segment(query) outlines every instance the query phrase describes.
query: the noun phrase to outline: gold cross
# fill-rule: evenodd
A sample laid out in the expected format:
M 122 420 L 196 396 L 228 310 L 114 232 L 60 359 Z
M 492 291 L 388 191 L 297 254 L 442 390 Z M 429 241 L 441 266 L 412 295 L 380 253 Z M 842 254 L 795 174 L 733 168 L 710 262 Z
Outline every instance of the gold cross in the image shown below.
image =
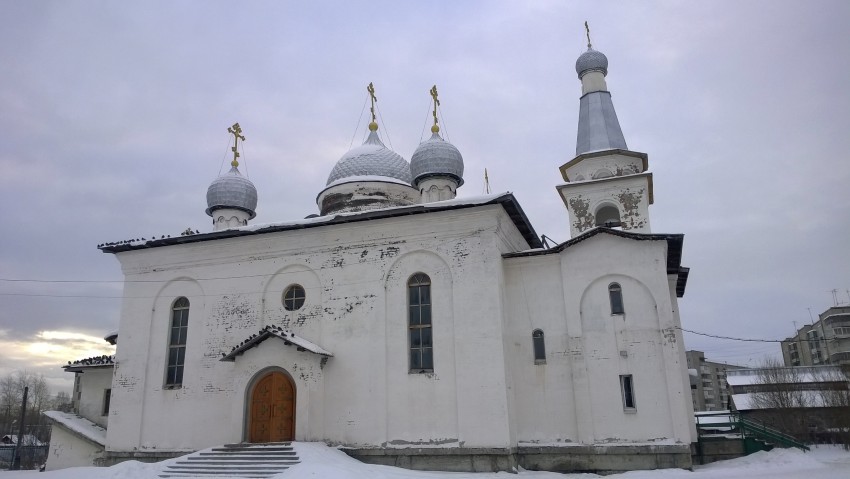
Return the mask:
M 440 104 L 438 98 L 438 94 L 436 84 L 430 89 L 430 94 L 432 97 L 434 104 L 433 113 L 434 125 L 431 130 L 435 132 L 439 131 L 437 113 L 437 108 Z
M 234 157 L 231 163 L 232 167 L 238 167 L 239 164 L 237 159 L 240 155 L 237 150 L 238 150 L 238 142 L 240 139 L 244 142 L 246 137 L 242 135 L 242 130 L 238 122 L 228 128 L 228 132 L 235 136 L 234 146 L 231 148 L 234 154 Z
M 375 90 L 372 82 L 371 81 L 367 87 L 367 90 L 370 95 L 371 101 L 371 110 L 370 108 L 373 123 L 376 123 L 375 104 L 377 100 L 375 94 Z

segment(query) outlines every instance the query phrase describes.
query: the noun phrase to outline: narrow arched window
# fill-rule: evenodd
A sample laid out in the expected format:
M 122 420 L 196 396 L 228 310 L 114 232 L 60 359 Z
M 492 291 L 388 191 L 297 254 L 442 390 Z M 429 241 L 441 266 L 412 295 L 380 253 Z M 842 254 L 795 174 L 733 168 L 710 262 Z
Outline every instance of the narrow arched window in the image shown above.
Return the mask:
M 546 360 L 544 335 L 543 331 L 539 329 L 535 329 L 532 334 L 532 338 L 534 355 L 535 364 L 545 364 Z
M 609 297 L 612 315 L 620 315 L 624 314 L 624 306 L 623 302 L 621 286 L 617 283 L 611 283 L 608 288 L 609 293 Z
M 178 387 L 182 385 L 182 381 L 185 361 L 185 352 L 188 328 L 189 308 L 189 303 L 188 299 L 184 297 L 180 297 L 174 303 L 171 309 L 171 320 L 168 350 L 168 359 L 165 384 L 166 387 Z
M 410 354 L 410 363 L 409 368 L 411 372 L 422 372 L 433 371 L 433 354 L 431 308 L 431 279 L 423 273 L 416 273 L 408 281 L 409 348 Z
M 621 225 L 619 210 L 613 206 L 607 205 L 597 209 L 595 220 L 595 226 L 600 226 L 615 227 Z

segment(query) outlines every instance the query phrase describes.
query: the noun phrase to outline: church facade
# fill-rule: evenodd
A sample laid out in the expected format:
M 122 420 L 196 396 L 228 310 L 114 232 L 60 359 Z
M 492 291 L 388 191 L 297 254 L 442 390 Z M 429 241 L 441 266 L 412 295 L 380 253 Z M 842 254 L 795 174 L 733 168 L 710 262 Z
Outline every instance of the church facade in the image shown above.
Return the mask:
M 252 225 L 258 198 L 255 186 L 238 172 L 238 142 L 245 139 L 237 123 L 230 130 L 234 137 L 232 169 L 211 183 L 207 196 L 212 232 L 99 245 L 119 260 L 125 279 L 117 349 L 112 371 L 105 439 L 92 463 L 107 464 L 122 460 L 171 457 L 215 445 L 243 442 L 325 441 L 364 461 L 420 469 L 486 471 L 523 468 L 562 471 L 612 471 L 690 466 L 690 443 L 696 440 L 677 301 L 684 294 L 688 270 L 680 265 L 683 235 L 651 233 L 648 207 L 653 200 L 647 154 L 628 150 L 606 86 L 607 58 L 590 47 L 575 64 L 582 86 L 576 157 L 561 167 L 564 184 L 555 186 L 567 209 L 573 239 L 545 249 L 514 195 L 507 193 L 457 199 L 457 190 L 463 183 L 463 159 L 458 149 L 440 137 L 435 101 L 433 135 L 407 160 L 383 145 L 373 116 L 366 142 L 341 157 L 316 199 L 320 215 L 287 222 Z M 63 433 L 62 440 L 70 445 L 75 436 Z

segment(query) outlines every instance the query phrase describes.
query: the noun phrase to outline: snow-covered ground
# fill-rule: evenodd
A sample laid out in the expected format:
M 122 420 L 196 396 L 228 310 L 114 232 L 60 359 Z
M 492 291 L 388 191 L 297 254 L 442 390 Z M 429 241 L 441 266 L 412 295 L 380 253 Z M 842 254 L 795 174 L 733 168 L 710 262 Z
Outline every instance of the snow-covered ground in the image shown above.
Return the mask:
M 677 469 L 629 472 L 604 477 L 608 479 L 818 479 L 850 479 L 850 452 L 835 446 L 820 446 L 807 453 L 794 449 L 778 449 L 768 452 L 760 452 L 742 458 L 696 467 L 693 472 Z M 500 473 L 445 473 L 413 471 L 392 467 L 363 464 L 349 457 L 342 452 L 319 443 L 294 443 L 302 463 L 274 477 L 278 479 L 312 478 L 331 479 L 512 479 L 585 479 L 601 477 L 594 474 L 561 474 L 545 472 L 522 471 L 518 474 Z M 73 468 L 42 473 L 31 471 L 0 471 L 0 479 L 156 479 L 165 463 L 146 464 L 134 461 L 130 461 L 108 468 Z

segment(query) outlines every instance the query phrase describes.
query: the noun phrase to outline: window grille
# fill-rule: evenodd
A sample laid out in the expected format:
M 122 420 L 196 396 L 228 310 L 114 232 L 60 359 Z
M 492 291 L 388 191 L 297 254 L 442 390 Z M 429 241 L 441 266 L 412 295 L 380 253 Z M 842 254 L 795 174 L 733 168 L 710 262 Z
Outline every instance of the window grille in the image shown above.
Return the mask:
M 178 387 L 182 385 L 185 360 L 185 353 L 188 329 L 189 307 L 189 302 L 187 298 L 182 297 L 176 300 L 172 308 L 169 344 L 168 349 L 168 361 L 165 384 L 168 387 Z
M 424 372 L 433 371 L 433 352 L 431 306 L 431 279 L 423 273 L 416 273 L 408 280 L 408 316 L 410 361 L 409 368 L 411 372 Z

